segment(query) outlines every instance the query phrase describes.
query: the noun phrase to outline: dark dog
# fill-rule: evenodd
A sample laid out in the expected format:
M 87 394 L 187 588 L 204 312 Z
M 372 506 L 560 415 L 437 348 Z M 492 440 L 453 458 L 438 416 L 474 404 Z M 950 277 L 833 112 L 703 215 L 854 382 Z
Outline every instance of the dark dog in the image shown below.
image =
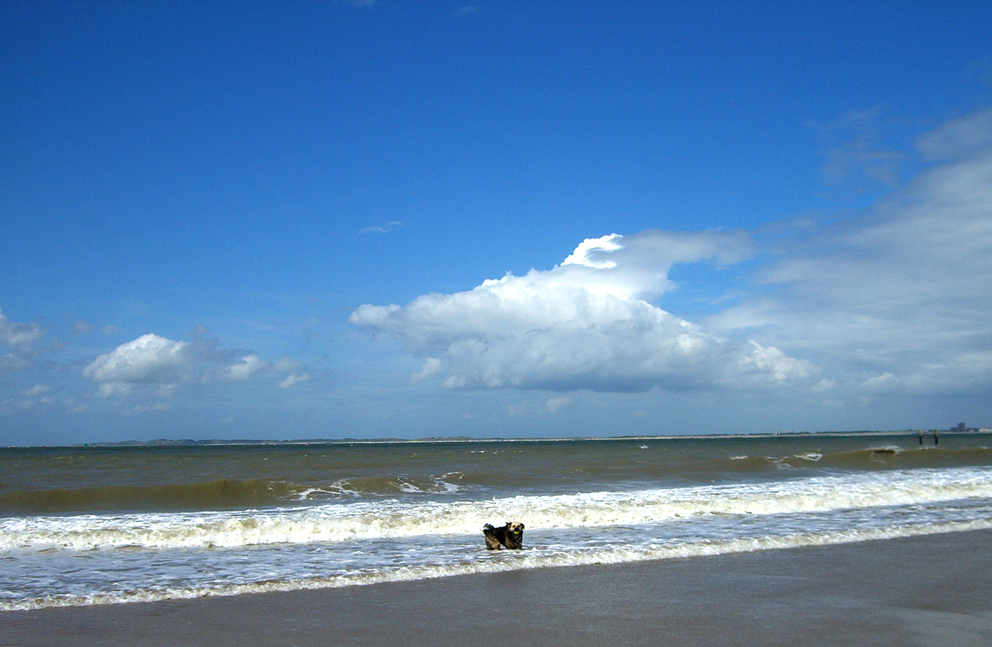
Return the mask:
M 524 524 L 520 522 L 506 522 L 505 526 L 495 527 L 487 523 L 483 528 L 487 549 L 492 550 L 497 550 L 504 546 L 508 549 L 521 549 L 523 536 Z

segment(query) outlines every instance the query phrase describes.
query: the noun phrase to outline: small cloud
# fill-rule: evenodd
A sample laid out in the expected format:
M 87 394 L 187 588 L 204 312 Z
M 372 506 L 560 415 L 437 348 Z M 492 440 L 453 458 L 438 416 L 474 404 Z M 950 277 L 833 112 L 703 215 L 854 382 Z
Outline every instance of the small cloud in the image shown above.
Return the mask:
M 901 380 L 889 371 L 880 375 L 875 376 L 865 381 L 862 385 L 866 391 L 878 393 L 893 391 L 900 385 Z
M 358 232 L 359 234 L 378 233 L 385 234 L 389 233 L 395 229 L 403 227 L 401 221 L 390 221 L 390 222 L 380 225 L 373 226 L 362 229 Z
M 571 398 L 565 397 L 554 397 L 556 398 L 551 398 L 546 401 L 546 406 L 551 412 L 555 412 L 562 407 L 571 403 L 572 402 Z
M 528 413 L 528 409 L 527 404 L 523 403 L 518 405 L 509 405 L 506 407 L 506 411 L 509 416 L 516 417 L 523 416 Z
M 301 361 L 293 359 L 288 356 L 284 355 L 273 364 L 273 370 L 277 372 L 294 372 L 304 367 L 304 363 Z
M 73 323 L 72 328 L 72 332 L 77 335 L 87 334 L 93 331 L 94 328 L 92 324 L 84 320 L 78 320 Z
M 35 323 L 24 323 L 11 321 L 4 316 L 2 311 L 0 311 L 0 343 L 13 347 L 23 353 L 28 353 L 33 345 L 43 337 L 45 333 L 44 329 L 39 325 Z
M 170 403 L 159 402 L 149 405 L 139 404 L 134 406 L 131 413 L 140 414 L 150 411 L 157 412 L 162 412 L 172 410 L 172 404 Z
M 480 8 L 478 6 L 470 5 L 465 6 L 461 7 L 457 10 L 457 15 L 461 17 L 472 15 L 480 12 Z
M 835 380 L 831 379 L 821 379 L 811 390 L 817 393 L 821 393 L 832 390 L 836 387 L 837 384 Z
M 249 354 L 242 357 L 240 361 L 225 368 L 223 372 L 223 376 L 226 380 L 233 381 L 243 381 L 248 379 L 256 373 L 266 367 L 269 364 L 254 354 Z
M 294 373 L 287 376 L 282 382 L 278 383 L 279 388 L 288 389 L 298 383 L 304 382 L 310 379 L 310 375 L 307 373 L 300 373 L 298 374 Z
M 26 397 L 32 397 L 43 394 L 51 392 L 51 387 L 47 385 L 42 385 L 38 384 L 22 392 Z
M 425 361 L 421 371 L 412 377 L 412 382 L 418 382 L 427 379 L 436 375 L 442 371 L 443 367 L 442 361 L 436 358 L 429 357 Z
M 118 382 L 108 382 L 110 383 L 100 384 L 98 388 L 98 397 L 104 398 L 121 397 L 128 395 L 132 389 L 132 385 Z
M 102 334 L 107 335 L 118 334 L 119 330 L 116 326 L 109 324 L 102 327 L 101 332 Z
M 30 367 L 31 363 L 20 357 L 15 357 L 12 353 L 5 356 L 0 356 L 0 372 L 23 370 Z
M 749 340 L 753 348 L 751 353 L 742 357 L 742 363 L 752 365 L 770 374 L 773 379 L 780 382 L 791 378 L 796 379 L 808 376 L 812 367 L 808 361 L 796 359 L 788 356 L 776 347 L 764 347 L 753 340 Z

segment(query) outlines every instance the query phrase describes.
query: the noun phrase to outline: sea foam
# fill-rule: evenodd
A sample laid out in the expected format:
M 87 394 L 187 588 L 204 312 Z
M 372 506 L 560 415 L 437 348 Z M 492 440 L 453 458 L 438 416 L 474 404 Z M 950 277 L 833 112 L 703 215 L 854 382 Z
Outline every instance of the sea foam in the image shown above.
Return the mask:
M 432 535 L 466 535 L 478 533 L 483 523 L 520 519 L 532 530 L 592 528 L 646 524 L 711 515 L 743 516 L 827 512 L 846 509 L 917 505 L 977 497 L 992 498 L 992 468 L 960 468 L 954 469 L 877 472 L 825 476 L 761 483 L 593 492 L 559 495 L 524 495 L 486 500 L 426 501 L 399 500 L 340 502 L 261 509 L 205 512 L 13 517 L 0 519 L 0 555 L 58 551 L 235 547 L 282 544 L 330 543 Z

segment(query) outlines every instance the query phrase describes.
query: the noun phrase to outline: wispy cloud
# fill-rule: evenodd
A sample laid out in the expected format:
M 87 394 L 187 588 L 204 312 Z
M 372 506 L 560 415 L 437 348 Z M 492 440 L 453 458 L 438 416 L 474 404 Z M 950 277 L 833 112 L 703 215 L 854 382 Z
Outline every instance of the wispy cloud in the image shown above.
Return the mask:
M 391 221 L 381 225 L 376 225 L 359 230 L 359 234 L 379 233 L 384 234 L 392 232 L 394 230 L 402 227 L 402 221 Z
M 822 170 L 827 181 L 833 184 L 846 183 L 865 190 L 880 184 L 891 188 L 899 183 L 901 170 L 908 158 L 908 153 L 883 145 L 885 132 L 896 126 L 904 124 L 905 120 L 888 117 L 880 106 L 867 109 L 850 111 L 831 123 L 819 125 L 819 129 L 835 142 L 827 151 L 828 161 L 823 165 Z
M 992 269 L 992 120 L 985 111 L 949 123 L 917 140 L 922 155 L 944 161 L 918 175 L 908 186 L 883 200 L 860 221 L 806 231 L 795 248 L 761 269 L 756 276 L 765 294 L 746 299 L 741 305 L 724 311 L 706 323 L 720 332 L 735 330 L 773 336 L 784 348 L 797 349 L 816 360 L 841 387 L 873 393 L 973 393 L 992 388 Z
M 33 397 L 51 392 L 51 387 L 48 385 L 36 385 L 32 387 L 23 391 L 23 395 L 27 397 Z
M 965 156 L 988 148 L 992 142 L 992 109 L 987 109 L 948 122 L 939 129 L 925 134 L 917 140 L 917 147 L 927 159 L 938 160 Z

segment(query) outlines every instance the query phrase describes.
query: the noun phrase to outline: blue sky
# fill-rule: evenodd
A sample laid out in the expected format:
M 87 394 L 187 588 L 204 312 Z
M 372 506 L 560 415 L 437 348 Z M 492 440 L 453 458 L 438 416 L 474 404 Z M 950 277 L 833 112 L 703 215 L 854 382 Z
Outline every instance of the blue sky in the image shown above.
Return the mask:
M 0 12 L 0 444 L 50 444 L 160 438 L 510 437 L 871 429 L 992 425 L 992 11 L 986 3 L 702 2 L 698 3 L 326 2 L 291 3 L 4 2 Z

